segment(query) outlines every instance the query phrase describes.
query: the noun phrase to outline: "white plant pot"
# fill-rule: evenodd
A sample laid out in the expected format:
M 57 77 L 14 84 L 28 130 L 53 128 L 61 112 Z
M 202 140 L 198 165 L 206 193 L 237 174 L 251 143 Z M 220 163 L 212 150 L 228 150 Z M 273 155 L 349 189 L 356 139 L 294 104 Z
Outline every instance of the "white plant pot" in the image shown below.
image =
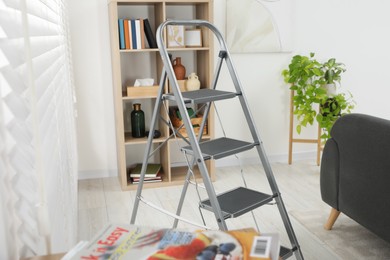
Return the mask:
M 327 95 L 330 97 L 335 97 L 333 96 L 337 95 L 336 84 L 326 84 L 322 87 L 327 91 Z

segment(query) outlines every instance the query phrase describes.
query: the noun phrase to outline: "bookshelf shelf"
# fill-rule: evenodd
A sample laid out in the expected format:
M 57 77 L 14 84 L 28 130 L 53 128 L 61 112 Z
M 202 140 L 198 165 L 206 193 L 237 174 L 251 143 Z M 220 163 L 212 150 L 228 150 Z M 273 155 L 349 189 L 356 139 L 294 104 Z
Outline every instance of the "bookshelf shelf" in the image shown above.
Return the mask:
M 119 52 L 122 53 L 132 53 L 136 52 L 140 53 L 145 52 L 158 52 L 159 50 L 155 48 L 146 48 L 144 49 L 120 49 Z
M 147 89 L 135 95 L 128 96 L 127 87 L 132 85 L 136 79 L 153 78 L 156 86 L 160 79 L 163 65 L 157 48 L 150 48 L 147 39 L 145 39 L 145 49 L 120 49 L 120 37 L 118 20 L 148 19 L 153 35 L 160 23 L 168 19 L 184 19 L 188 20 L 199 19 L 213 21 L 213 0 L 198 0 L 192 1 L 178 0 L 108 0 L 112 67 L 117 149 L 118 175 L 122 190 L 130 190 L 138 188 L 136 184 L 131 184 L 126 171 L 135 164 L 141 163 L 148 138 L 133 138 L 129 132 L 131 128 L 128 118 L 134 103 L 141 103 L 141 108 L 145 114 L 146 130 L 149 130 L 149 124 L 157 94 Z M 176 163 L 171 159 L 182 155 L 173 140 L 166 141 L 170 134 L 170 128 L 161 122 L 156 128 L 161 132 L 161 137 L 152 140 L 155 147 L 162 145 L 161 149 L 156 153 L 151 163 L 160 163 L 164 174 L 162 182 L 152 183 L 145 183 L 144 188 L 158 187 L 182 184 L 186 173 L 186 167 L 175 167 Z M 174 57 L 181 56 L 188 70 L 186 76 L 196 71 L 203 86 L 210 86 L 212 78 L 213 39 L 210 32 L 202 31 L 202 47 L 172 48 L 167 49 Z M 202 137 L 208 139 L 212 138 L 214 130 L 214 117 L 210 116 L 207 123 L 207 133 Z M 208 166 L 212 179 L 215 179 L 214 163 L 209 161 Z M 168 120 L 168 115 L 161 110 L 161 116 L 164 120 Z M 169 92 L 168 84 L 165 85 L 164 93 Z
M 169 48 L 166 50 L 171 51 L 179 51 L 177 52 L 186 51 L 208 51 L 211 49 L 208 47 L 188 47 L 184 48 Z
M 127 97 L 125 92 L 123 95 L 123 101 L 129 101 L 137 99 L 137 100 L 144 99 L 152 99 L 154 98 L 155 100 L 156 96 L 157 95 L 146 95 L 134 97 L 128 96 Z
M 147 142 L 147 137 L 143 138 L 134 138 L 132 137 L 130 132 L 126 132 L 125 135 L 125 145 L 138 144 L 146 144 Z M 153 143 L 163 143 L 165 141 L 165 137 L 161 137 L 153 139 Z

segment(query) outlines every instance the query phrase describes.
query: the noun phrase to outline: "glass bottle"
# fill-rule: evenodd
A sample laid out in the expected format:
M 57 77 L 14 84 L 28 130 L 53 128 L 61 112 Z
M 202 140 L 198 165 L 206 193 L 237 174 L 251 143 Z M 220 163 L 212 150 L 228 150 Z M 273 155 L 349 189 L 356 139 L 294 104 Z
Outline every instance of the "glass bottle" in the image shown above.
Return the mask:
M 135 138 L 140 138 L 145 136 L 145 120 L 144 113 L 141 109 L 141 104 L 137 103 L 133 104 L 134 109 L 131 113 L 131 118 L 132 136 Z

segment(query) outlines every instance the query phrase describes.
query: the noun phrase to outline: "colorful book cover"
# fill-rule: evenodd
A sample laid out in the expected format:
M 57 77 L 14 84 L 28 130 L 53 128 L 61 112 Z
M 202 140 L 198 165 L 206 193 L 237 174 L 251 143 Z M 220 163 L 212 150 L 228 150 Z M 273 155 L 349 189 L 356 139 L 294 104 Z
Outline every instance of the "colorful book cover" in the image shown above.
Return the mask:
M 135 20 L 132 19 L 131 22 L 132 42 L 132 47 L 133 49 L 137 49 L 137 44 L 136 33 L 136 29 Z
M 124 20 L 122 19 L 118 19 L 119 38 L 119 48 L 121 49 L 125 49 L 126 47 L 125 48 L 125 43 L 124 26 Z
M 188 231 L 173 229 L 162 229 L 129 225 L 116 225 L 110 224 L 105 228 L 92 240 L 75 254 L 72 259 L 94 260 L 105 259 L 135 259 L 139 260 L 144 259 L 150 260 L 167 259 L 174 259 L 199 260 L 214 259 L 249 260 L 272 259 L 269 257 L 263 257 L 253 254 L 254 241 L 259 237 L 257 232 L 253 229 L 246 229 L 231 231 L 206 230 Z
M 129 30 L 129 26 L 128 19 L 124 19 L 123 24 L 124 24 L 124 28 L 125 42 L 125 47 L 126 49 L 130 49 L 130 41 Z

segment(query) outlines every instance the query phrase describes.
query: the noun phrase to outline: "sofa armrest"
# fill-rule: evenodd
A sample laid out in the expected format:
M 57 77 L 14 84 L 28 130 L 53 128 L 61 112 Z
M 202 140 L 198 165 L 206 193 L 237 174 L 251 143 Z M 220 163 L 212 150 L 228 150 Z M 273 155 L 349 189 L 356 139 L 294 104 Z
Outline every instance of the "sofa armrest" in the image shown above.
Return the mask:
M 338 172 L 339 170 L 338 185 L 338 204 L 335 208 L 354 219 L 354 220 L 390 241 L 390 195 L 390 121 L 363 114 L 348 114 L 338 119 L 333 127 L 331 131 L 332 141 L 330 143 L 334 142 L 337 147 L 339 161 Z M 333 169 L 328 170 L 329 166 L 324 165 L 324 172 L 320 174 L 329 174 Z M 325 155 L 326 151 L 324 149 L 324 164 L 330 155 Z M 330 150 L 334 148 L 326 148 Z
M 328 204 L 335 209 L 339 210 L 338 201 L 339 175 L 339 156 L 337 144 L 333 138 L 327 140 L 326 144 L 325 144 L 321 160 L 320 177 L 320 184 L 321 194 L 322 200 Z

